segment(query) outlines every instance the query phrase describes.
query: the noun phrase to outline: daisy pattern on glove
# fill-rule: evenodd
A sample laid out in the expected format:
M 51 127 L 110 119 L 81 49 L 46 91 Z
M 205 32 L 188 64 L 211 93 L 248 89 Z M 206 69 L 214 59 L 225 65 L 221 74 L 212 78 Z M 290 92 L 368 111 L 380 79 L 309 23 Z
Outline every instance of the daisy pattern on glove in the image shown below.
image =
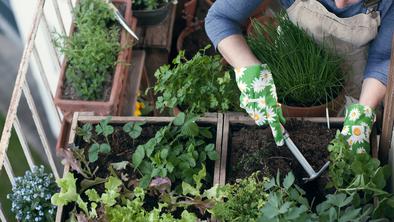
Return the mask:
M 365 153 L 370 153 L 370 148 L 369 139 L 371 131 L 372 126 L 375 120 L 375 113 L 372 108 L 364 105 L 358 104 L 353 104 L 347 108 L 345 117 L 344 124 L 341 134 L 344 135 L 350 147 L 354 152 L 358 154 Z
M 275 87 L 271 72 L 267 65 L 263 64 L 264 65 L 257 65 L 235 69 L 237 84 L 241 92 L 240 100 L 242 109 L 243 107 L 249 115 L 255 120 L 256 124 L 260 126 L 268 123 L 272 131 L 276 143 L 279 147 L 284 144 L 283 134 L 281 126 L 281 122 L 284 123 L 284 118 L 280 106 L 277 102 L 276 87 Z

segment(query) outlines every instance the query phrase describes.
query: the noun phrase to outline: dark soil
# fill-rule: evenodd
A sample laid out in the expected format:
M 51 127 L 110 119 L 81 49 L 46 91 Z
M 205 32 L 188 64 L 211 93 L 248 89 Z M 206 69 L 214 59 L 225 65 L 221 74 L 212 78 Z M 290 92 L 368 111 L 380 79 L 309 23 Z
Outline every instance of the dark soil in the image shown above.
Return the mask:
M 215 55 L 216 53 L 214 47 L 213 47 L 211 42 L 206 34 L 204 29 L 202 28 L 200 29 L 195 31 L 185 37 L 183 45 L 183 49 L 185 50 L 185 54 L 186 58 L 191 59 L 199 50 L 203 48 L 209 44 L 211 44 L 211 47 L 205 51 L 206 56 L 207 55 Z
M 99 157 L 97 161 L 88 165 L 93 172 L 97 167 L 98 169 L 94 177 L 106 178 L 115 172 L 119 179 L 125 174 L 129 179 L 124 183 L 129 190 L 133 190 L 133 189 L 141 175 L 129 165 L 123 170 L 110 172 L 109 167 L 111 163 L 115 163 L 123 161 L 127 161 L 131 162 L 133 154 L 139 145 L 144 144 L 154 137 L 157 131 L 159 131 L 162 127 L 167 125 L 167 123 L 157 123 L 151 124 L 147 123 L 142 126 L 142 132 L 140 136 L 133 141 L 123 130 L 123 124 L 110 124 L 114 127 L 114 131 L 108 139 L 111 147 L 111 152 L 108 154 L 99 154 Z M 214 171 L 214 161 L 206 161 L 207 176 L 204 182 L 205 187 L 211 187 Z M 157 206 L 158 197 L 151 194 L 154 196 L 146 195 L 145 200 L 144 209 L 151 210 Z M 75 145 L 84 150 L 86 158 L 91 144 L 84 141 L 81 137 L 77 136 Z M 106 143 L 105 137 L 101 135 L 97 135 L 94 130 L 93 131 L 92 139 L 100 143 Z M 216 135 L 216 128 L 209 124 L 199 123 L 199 127 L 210 127 L 212 135 Z M 104 184 L 94 185 L 94 188 L 99 194 L 104 193 L 105 189 Z M 81 189 L 80 185 L 84 176 L 74 173 L 78 181 L 78 190 Z M 180 181 L 172 181 L 173 186 L 172 190 L 182 182 Z M 213 138 L 206 142 L 215 144 L 216 136 Z M 174 211 L 174 216 L 180 215 L 183 210 Z M 207 218 L 208 215 L 200 215 L 200 218 Z M 87 196 L 81 195 L 82 199 L 87 200 Z M 199 212 L 195 209 L 192 209 L 198 216 Z M 93 129 L 96 128 L 93 124 Z
M 283 178 L 288 172 L 293 171 L 296 178 L 296 183 L 306 190 L 308 197 L 316 197 L 317 201 L 325 196 L 325 187 L 328 181 L 328 176 L 327 171 L 319 178 L 311 182 L 305 184 L 301 178 L 309 177 L 305 171 L 292 154 L 285 144 L 283 147 L 277 147 L 274 141 L 270 128 L 263 128 L 256 126 L 247 126 L 235 125 L 231 127 L 229 149 L 227 182 L 233 183 L 239 178 L 244 178 L 259 170 L 264 176 L 271 177 L 276 175 L 278 170 Z M 291 120 L 285 126 L 289 133 L 290 137 L 311 165 L 317 171 L 328 161 L 329 155 L 327 147 L 336 134 L 337 129 L 328 129 L 321 124 L 304 121 Z

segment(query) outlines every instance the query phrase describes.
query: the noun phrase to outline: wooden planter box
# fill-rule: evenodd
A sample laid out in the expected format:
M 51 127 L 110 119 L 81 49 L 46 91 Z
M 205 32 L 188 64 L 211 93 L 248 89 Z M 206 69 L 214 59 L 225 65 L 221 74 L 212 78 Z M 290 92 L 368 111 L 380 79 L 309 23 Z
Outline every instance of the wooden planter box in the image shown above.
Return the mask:
M 125 89 L 125 83 L 128 72 L 132 49 L 130 48 L 125 48 L 119 52 L 117 59 L 118 63 L 115 68 L 110 97 L 108 101 L 97 101 L 75 100 L 63 99 L 62 97 L 64 92 L 65 80 L 66 76 L 65 75 L 68 63 L 66 58 L 64 59 L 54 100 L 55 104 L 59 107 L 67 119 L 69 121 L 71 120 L 73 112 L 93 112 L 98 115 L 117 115 L 119 111 L 119 101 L 122 93 Z M 136 20 L 132 19 L 131 0 L 115 0 L 112 2 L 116 5 L 125 5 L 125 12 L 124 16 L 130 27 L 135 31 L 136 25 Z M 120 43 L 121 47 L 130 46 L 133 40 L 131 35 L 121 28 Z M 75 23 L 71 27 L 70 36 L 75 30 Z
M 216 138 L 215 143 L 216 149 L 219 155 L 219 159 L 215 161 L 214 166 L 214 171 L 213 184 L 218 184 L 219 180 L 220 164 L 222 139 L 223 125 L 223 114 L 219 113 L 212 113 L 199 119 L 198 123 L 208 124 L 216 126 Z M 97 124 L 102 120 L 106 118 L 106 116 L 93 116 L 93 113 L 83 113 L 75 112 L 71 124 L 70 135 L 68 140 L 68 144 L 74 143 L 76 136 L 76 127 L 80 124 L 88 123 Z M 127 117 L 113 116 L 110 122 L 112 124 L 123 124 L 129 122 L 144 122 L 154 124 L 166 124 L 172 121 L 176 117 Z M 56 222 L 64 221 L 63 207 L 58 207 L 56 215 Z M 67 163 L 64 167 L 63 175 L 70 171 L 70 167 Z
M 229 152 L 230 136 L 231 129 L 233 125 L 256 126 L 255 121 L 245 114 L 239 113 L 224 113 L 223 134 L 223 138 L 221 154 L 220 161 L 220 165 L 219 184 L 225 184 L 226 182 L 227 164 Z M 371 144 L 372 156 L 376 158 L 377 156 L 376 130 L 374 126 L 370 139 L 371 137 Z M 341 129 L 343 124 L 344 118 L 340 117 L 336 117 L 334 118 L 330 118 L 330 126 Z M 311 122 L 320 123 L 323 125 L 327 125 L 326 118 L 316 117 L 312 117 L 308 118 L 298 118 L 296 119 L 311 121 Z M 283 149 L 287 149 L 285 146 Z

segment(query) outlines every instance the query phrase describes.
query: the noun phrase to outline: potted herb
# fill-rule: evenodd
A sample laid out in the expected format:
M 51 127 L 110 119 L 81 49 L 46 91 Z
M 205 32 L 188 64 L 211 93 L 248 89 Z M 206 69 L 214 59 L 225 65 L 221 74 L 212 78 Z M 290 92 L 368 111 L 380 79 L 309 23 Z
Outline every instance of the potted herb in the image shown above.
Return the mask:
M 176 118 L 162 117 L 112 117 L 86 116 L 75 113 L 70 139 L 70 146 L 60 151 L 65 163 L 65 175 L 63 179 L 57 182 L 62 189 L 51 201 L 58 206 L 57 221 L 62 221 L 66 218 L 73 218 L 78 217 L 92 219 L 98 219 L 108 216 L 111 221 L 116 221 L 121 213 L 126 218 L 132 218 L 132 211 L 141 216 L 138 221 L 143 221 L 153 215 L 164 217 L 194 218 L 198 217 L 205 218 L 209 216 L 207 210 L 212 204 L 202 190 L 210 188 L 219 180 L 213 173 L 219 169 L 218 155 L 216 150 L 220 150 L 222 117 L 220 113 L 215 117 L 198 118 L 194 115 L 179 114 Z M 178 210 L 185 211 L 181 216 L 173 212 Z M 197 209 L 197 214 L 187 209 Z
M 223 112 L 240 110 L 239 105 L 239 91 L 233 78 L 234 74 L 221 63 L 221 57 L 217 55 L 213 56 L 206 56 L 205 51 L 211 46 L 208 46 L 196 53 L 191 60 L 185 58 L 185 52 L 181 51 L 173 61 L 173 66 L 168 65 L 164 65 L 157 70 L 155 74 L 157 81 L 154 90 L 155 94 L 160 94 L 157 99 L 156 103 L 156 107 L 162 111 L 166 108 L 172 108 L 179 107 L 182 111 L 198 113 L 213 112 Z
M 287 15 L 281 14 L 275 18 L 275 22 L 267 22 L 263 24 L 254 20 L 252 23 L 252 30 L 248 37 L 248 42 L 253 52 L 259 59 L 270 67 L 276 86 L 278 97 L 278 101 L 283 104 L 282 108 L 285 116 L 325 116 L 325 108 L 328 107 L 334 116 L 344 103 L 343 86 L 346 74 L 341 68 L 342 58 L 337 55 L 323 46 L 318 45 L 305 31 L 299 28 L 290 21 Z M 292 107 L 302 107 L 300 108 L 294 108 L 296 113 L 291 113 Z M 269 21 L 267 18 L 263 21 Z
M 172 0 L 138 0 L 134 1 L 132 6 L 133 14 L 138 20 L 138 24 L 142 26 L 149 26 L 156 25 L 163 21 L 167 16 L 169 14 L 170 4 L 176 4 L 176 1 Z
M 116 21 L 113 12 L 105 2 L 100 0 L 81 0 L 74 11 L 74 21 L 71 28 L 70 37 L 60 36 L 57 45 L 65 55 L 54 100 L 56 105 L 60 108 L 70 121 L 72 112 L 79 111 L 89 111 L 94 112 L 98 115 L 102 115 L 117 114 L 120 97 L 125 89 L 124 81 L 128 72 L 128 67 L 131 57 L 131 37 Z M 131 27 L 131 0 L 117 0 L 113 2 L 120 10 Z

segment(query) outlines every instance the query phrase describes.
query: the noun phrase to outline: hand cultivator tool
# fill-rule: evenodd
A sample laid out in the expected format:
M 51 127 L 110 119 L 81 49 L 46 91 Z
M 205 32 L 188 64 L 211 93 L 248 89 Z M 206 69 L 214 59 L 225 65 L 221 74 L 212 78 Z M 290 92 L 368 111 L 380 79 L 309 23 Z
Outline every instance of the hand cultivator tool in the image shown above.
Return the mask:
M 330 163 L 329 161 L 317 172 L 316 172 L 302 154 L 294 143 L 289 136 L 289 134 L 283 126 L 282 125 L 284 139 L 287 146 L 292 153 L 308 174 L 310 178 L 303 178 L 304 181 L 307 182 L 311 181 L 315 179 L 321 175 L 328 167 Z

